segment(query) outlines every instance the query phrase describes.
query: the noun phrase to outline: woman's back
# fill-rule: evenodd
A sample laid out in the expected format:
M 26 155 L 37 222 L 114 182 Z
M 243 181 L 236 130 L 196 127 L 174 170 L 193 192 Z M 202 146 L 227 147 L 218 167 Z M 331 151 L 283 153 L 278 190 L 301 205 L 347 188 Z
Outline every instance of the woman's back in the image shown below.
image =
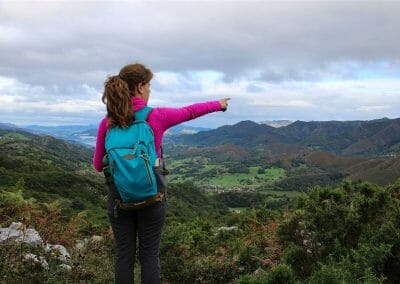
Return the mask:
M 188 106 L 180 108 L 154 108 L 149 115 L 147 121 L 152 129 L 154 134 L 155 145 L 157 156 L 160 157 L 161 155 L 160 147 L 162 143 L 163 135 L 167 129 L 179 124 L 196 118 L 209 113 L 222 110 L 220 101 L 209 101 L 211 102 L 198 103 Z M 102 171 L 102 160 L 105 153 L 104 141 L 108 129 L 107 118 L 104 118 L 100 123 L 98 131 L 96 145 L 93 162 L 97 171 Z M 138 97 L 132 97 L 132 107 L 134 111 L 139 111 L 147 105 L 145 101 Z
M 114 155 L 114 158 L 123 157 L 124 159 L 111 159 L 108 166 L 109 170 L 105 170 L 106 182 L 109 188 L 107 199 L 108 216 L 112 227 L 116 246 L 115 269 L 115 280 L 116 284 L 133 282 L 133 269 L 136 256 L 136 240 L 139 239 L 139 257 L 141 264 L 141 279 L 144 284 L 150 283 L 154 284 L 161 283 L 160 274 L 161 269 L 159 257 L 161 236 L 166 214 L 166 202 L 165 195 L 167 191 L 167 183 L 166 178 L 155 174 L 156 180 L 156 188 L 157 194 L 149 198 L 136 200 L 132 203 L 126 203 L 121 197 L 122 190 L 131 191 L 139 190 L 137 184 L 124 183 L 127 187 L 123 188 L 115 181 L 130 180 L 136 178 L 142 179 L 137 168 L 126 167 L 125 156 L 132 156 L 139 158 L 137 154 L 131 155 Z M 106 153 L 105 144 L 108 128 L 113 127 L 120 127 L 110 132 L 109 139 L 115 133 L 125 133 L 125 128 L 129 134 L 132 128 L 127 128 L 133 123 L 134 113 L 146 107 L 150 94 L 150 82 L 153 77 L 152 71 L 142 64 L 130 64 L 123 67 L 118 75 L 109 77 L 105 83 L 105 88 L 102 99 L 107 107 L 107 117 L 100 121 L 93 161 L 96 171 L 103 171 L 103 158 Z M 155 150 L 159 158 L 161 154 L 160 148 L 162 141 L 163 135 L 168 128 L 181 123 L 209 113 L 227 109 L 227 98 L 222 100 L 195 104 L 180 108 L 153 108 L 146 118 L 154 134 L 154 144 L 153 155 Z M 152 170 L 156 172 L 161 166 L 149 167 L 148 160 L 143 151 L 141 157 L 145 166 L 146 173 Z M 129 143 L 130 137 L 121 139 L 117 136 L 113 141 L 119 142 L 120 140 Z M 118 148 L 108 147 L 110 159 L 113 152 Z M 131 149 L 125 143 L 121 149 Z M 145 204 L 145 206 L 127 206 L 132 205 Z M 129 170 L 121 172 L 121 168 Z M 162 176 L 167 173 L 160 171 Z M 122 172 L 127 175 L 117 175 Z M 147 133 L 150 132 L 146 125 Z

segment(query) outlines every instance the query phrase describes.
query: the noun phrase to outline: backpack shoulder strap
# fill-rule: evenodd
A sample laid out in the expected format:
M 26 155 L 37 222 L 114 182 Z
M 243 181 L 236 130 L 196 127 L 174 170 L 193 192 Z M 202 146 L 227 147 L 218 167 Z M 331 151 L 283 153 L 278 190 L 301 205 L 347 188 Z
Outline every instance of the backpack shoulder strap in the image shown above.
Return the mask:
M 136 120 L 141 120 L 146 121 L 148 116 L 152 109 L 151 107 L 147 107 L 147 106 L 134 113 L 135 119 Z

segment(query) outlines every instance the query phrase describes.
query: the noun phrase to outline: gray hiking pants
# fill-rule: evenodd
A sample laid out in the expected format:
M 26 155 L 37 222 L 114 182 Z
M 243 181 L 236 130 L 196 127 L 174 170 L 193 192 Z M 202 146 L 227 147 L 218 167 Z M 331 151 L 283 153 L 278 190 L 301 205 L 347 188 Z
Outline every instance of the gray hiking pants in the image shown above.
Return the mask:
M 120 211 L 116 219 L 109 211 L 109 218 L 113 231 L 116 246 L 115 269 L 115 282 L 118 284 L 127 283 L 132 284 L 134 280 L 133 269 L 136 256 L 136 236 L 138 237 L 139 245 L 139 258 L 141 265 L 141 282 L 144 284 L 152 284 L 161 283 L 160 276 L 160 263 L 159 256 L 161 233 L 165 222 L 166 210 L 166 201 L 159 202 L 137 211 Z

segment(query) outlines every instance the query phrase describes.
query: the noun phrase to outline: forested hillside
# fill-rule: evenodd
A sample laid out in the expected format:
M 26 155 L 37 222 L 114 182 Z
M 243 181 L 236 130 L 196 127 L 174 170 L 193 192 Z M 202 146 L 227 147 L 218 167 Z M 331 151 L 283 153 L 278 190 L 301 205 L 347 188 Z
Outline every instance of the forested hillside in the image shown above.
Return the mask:
M 284 127 L 274 128 L 270 126 L 249 121 L 243 121 L 234 125 L 228 125 L 213 130 L 201 132 L 193 135 L 182 136 L 180 142 L 188 145 L 205 146 L 214 146 L 224 144 L 232 144 L 240 146 L 253 147 L 260 145 L 282 144 L 291 145 L 297 145 L 309 150 L 323 150 L 345 155 L 380 156 L 384 155 L 399 154 L 400 144 L 400 119 L 385 119 L 366 121 L 313 121 L 309 122 L 297 121 Z
M 399 160 L 400 150 L 400 119 L 380 119 L 369 121 L 349 121 L 305 122 L 297 121 L 284 127 L 274 128 L 270 126 L 249 121 L 243 121 L 234 125 L 229 125 L 191 135 L 183 135 L 168 141 L 165 147 L 173 162 L 171 167 L 176 176 L 172 176 L 173 180 L 188 180 L 195 179 L 198 184 L 205 188 L 217 187 L 226 189 L 234 187 L 244 189 L 253 188 L 286 191 L 305 191 L 314 186 L 333 185 L 348 177 L 354 182 L 367 181 L 383 185 L 387 185 L 397 180 L 400 176 Z M 273 176 L 272 172 L 279 173 Z
M 330 152 L 312 151 L 299 146 L 274 144 L 252 148 L 232 144 L 213 147 L 189 147 L 179 144 L 171 144 L 166 147 L 168 166 L 171 170 L 168 199 L 168 214 L 161 245 L 162 283 L 398 283 L 400 279 L 400 181 L 395 171 L 399 166 L 398 158 L 342 157 Z M 59 260 L 40 249 L 10 242 L 0 244 L 0 275 L 2 282 L 37 283 L 74 283 L 81 282 L 108 283 L 113 281 L 113 237 L 107 219 L 105 201 L 106 191 L 101 174 L 94 171 L 91 166 L 92 150 L 47 136 L 38 136 L 17 130 L 1 130 L 0 135 L 0 226 L 5 227 L 16 221 L 23 222 L 28 228 L 35 228 L 46 242 L 64 244 L 71 254 L 71 270 L 61 270 Z M 34 253 L 50 260 L 48 269 L 23 259 L 26 253 Z M 95 242 L 88 242 L 84 252 L 75 245 L 86 238 L 99 240 Z M 379 186 L 362 180 L 372 177 L 385 186 Z M 136 280 L 140 279 L 138 263 L 135 269 Z
M 92 151 L 82 146 L 68 143 L 50 136 L 39 136 L 18 130 L 12 131 L 0 130 L 0 187 L 7 190 L 19 183 L 24 185 L 24 198 L 33 198 L 38 202 L 51 202 L 56 201 L 63 204 L 64 213 L 68 215 L 85 210 L 90 217 L 95 219 L 100 223 L 107 222 L 105 214 L 99 214 L 104 207 L 104 197 L 106 193 L 101 176 L 95 173 L 90 164 L 92 157 Z

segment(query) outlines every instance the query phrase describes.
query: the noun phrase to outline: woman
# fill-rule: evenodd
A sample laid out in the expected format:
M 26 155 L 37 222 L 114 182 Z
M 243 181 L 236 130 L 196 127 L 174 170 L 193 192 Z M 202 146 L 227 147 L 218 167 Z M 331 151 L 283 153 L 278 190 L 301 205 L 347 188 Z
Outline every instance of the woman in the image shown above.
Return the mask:
M 120 211 L 117 218 L 113 213 L 114 201 L 109 191 L 108 200 L 108 213 L 114 236 L 116 245 L 115 276 L 116 283 L 133 283 L 133 272 L 136 250 L 136 234 L 139 241 L 139 257 L 141 265 L 141 275 L 142 283 L 160 283 L 160 265 L 159 256 L 160 240 L 166 214 L 166 205 L 163 201 L 136 211 Z M 133 113 L 147 106 L 150 94 L 150 82 L 153 77 L 152 71 L 141 64 L 130 64 L 122 68 L 118 75 L 109 77 L 105 83 L 105 88 L 102 100 L 107 105 L 107 117 L 100 122 L 93 161 L 96 171 L 102 171 L 103 167 L 102 161 L 105 154 L 105 139 L 107 130 L 112 127 L 128 127 L 133 121 Z M 180 123 L 217 111 L 226 111 L 229 98 L 225 98 L 218 101 L 214 101 L 194 104 L 183 108 L 153 108 L 147 117 L 147 121 L 153 131 L 157 156 L 161 157 L 161 146 L 164 132 L 169 128 Z

